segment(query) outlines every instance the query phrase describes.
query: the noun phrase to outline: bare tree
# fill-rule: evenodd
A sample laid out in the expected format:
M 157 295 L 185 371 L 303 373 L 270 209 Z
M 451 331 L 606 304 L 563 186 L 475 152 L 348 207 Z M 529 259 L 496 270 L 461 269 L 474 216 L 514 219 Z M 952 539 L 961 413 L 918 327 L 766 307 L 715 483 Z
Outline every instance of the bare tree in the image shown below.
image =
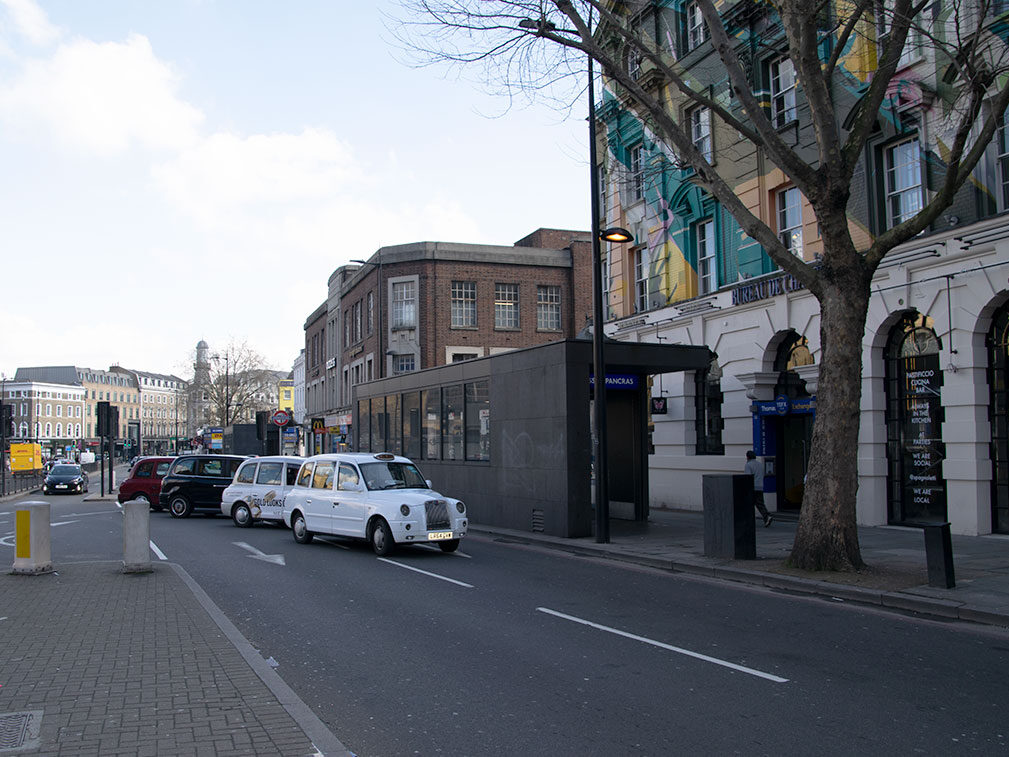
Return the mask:
M 212 417 L 223 427 L 231 425 L 241 417 L 246 417 L 258 410 L 277 409 L 269 407 L 268 398 L 275 394 L 275 372 L 266 365 L 265 359 L 245 342 L 237 343 L 231 340 L 224 349 L 210 356 L 210 377 L 208 391 Z
M 802 0 L 696 2 L 722 67 L 717 75 L 729 84 L 729 98 L 712 94 L 712 72 L 695 74 L 677 62 L 675 51 L 640 21 L 644 13 L 669 4 L 656 0 L 403 0 L 398 37 L 426 61 L 481 66 L 485 82 L 510 94 L 555 94 L 590 57 L 600 65 L 609 87 L 675 155 L 675 160 L 694 169 L 694 181 L 730 212 L 744 232 L 759 243 L 773 261 L 809 289 L 820 304 L 822 351 L 808 481 L 790 562 L 800 568 L 853 570 L 863 567 L 856 527 L 857 460 L 863 343 L 872 276 L 888 251 L 928 229 L 951 204 L 982 156 L 1009 103 L 1005 41 L 992 31 L 990 1 L 860 0 L 845 3 Z M 881 109 L 892 100 L 906 43 L 926 53 L 935 67 L 938 139 L 944 161 L 924 202 L 874 237 L 852 222 L 852 178 L 861 166 Z M 752 212 L 719 169 L 695 146 L 682 104 L 701 106 L 785 173 L 814 211 L 823 241 L 823 259 L 813 267 L 789 252 L 770 225 Z M 770 117 L 766 100 L 755 93 L 741 51 L 745 44 L 774 47 L 791 59 L 816 140 L 813 149 L 797 150 L 785 140 Z M 855 45 L 872 45 L 861 97 L 854 103 L 837 95 L 843 61 Z M 625 65 L 629 55 L 653 72 L 651 87 Z

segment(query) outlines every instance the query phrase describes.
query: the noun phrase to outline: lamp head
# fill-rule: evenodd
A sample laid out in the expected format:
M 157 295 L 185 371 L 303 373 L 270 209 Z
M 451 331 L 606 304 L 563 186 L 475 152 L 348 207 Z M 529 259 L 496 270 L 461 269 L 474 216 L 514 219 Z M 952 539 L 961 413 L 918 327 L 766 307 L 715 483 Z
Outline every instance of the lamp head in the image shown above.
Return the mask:
M 635 241 L 633 235 L 628 231 L 619 227 L 614 227 L 603 230 L 599 235 L 599 239 L 614 243 L 626 243 Z

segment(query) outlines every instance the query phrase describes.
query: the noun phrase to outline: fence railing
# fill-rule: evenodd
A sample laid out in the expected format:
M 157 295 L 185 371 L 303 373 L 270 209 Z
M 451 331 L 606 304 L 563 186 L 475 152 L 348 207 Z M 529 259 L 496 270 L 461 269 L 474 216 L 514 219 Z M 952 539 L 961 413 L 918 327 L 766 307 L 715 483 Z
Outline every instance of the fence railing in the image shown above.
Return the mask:
M 44 475 L 41 471 L 33 472 L 21 472 L 13 473 L 3 470 L 0 474 L 0 495 L 7 495 L 16 494 L 41 488 L 42 483 L 44 479 Z

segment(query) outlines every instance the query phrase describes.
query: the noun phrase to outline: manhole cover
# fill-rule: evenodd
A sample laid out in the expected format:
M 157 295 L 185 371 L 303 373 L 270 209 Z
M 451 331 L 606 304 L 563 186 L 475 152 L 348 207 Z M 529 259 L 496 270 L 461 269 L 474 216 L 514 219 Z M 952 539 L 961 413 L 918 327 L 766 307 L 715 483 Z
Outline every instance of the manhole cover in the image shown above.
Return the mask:
M 0 713 L 0 753 L 17 751 L 37 748 L 39 744 L 39 737 L 43 710 L 8 713 Z

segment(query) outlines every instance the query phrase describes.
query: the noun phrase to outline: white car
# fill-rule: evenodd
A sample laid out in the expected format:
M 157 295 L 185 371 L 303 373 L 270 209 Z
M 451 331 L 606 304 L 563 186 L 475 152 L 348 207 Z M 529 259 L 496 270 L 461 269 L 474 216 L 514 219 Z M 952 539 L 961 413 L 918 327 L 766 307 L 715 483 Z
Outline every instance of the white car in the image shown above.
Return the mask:
M 387 555 L 397 544 L 435 543 L 445 552 L 455 551 L 468 526 L 466 507 L 462 501 L 446 497 L 432 490 L 414 463 L 407 458 L 387 453 L 337 453 L 312 456 L 303 464 L 296 484 L 287 496 L 283 509 L 283 521 L 292 529 L 296 542 L 308 544 L 315 534 L 338 535 L 368 540 L 377 555 Z
M 246 460 L 239 468 L 232 483 L 223 491 L 221 499 L 221 513 L 231 517 L 237 527 L 249 527 L 257 520 L 265 520 L 279 523 L 283 521 L 282 512 L 285 499 L 296 480 L 305 458 L 290 456 L 268 456 Z

